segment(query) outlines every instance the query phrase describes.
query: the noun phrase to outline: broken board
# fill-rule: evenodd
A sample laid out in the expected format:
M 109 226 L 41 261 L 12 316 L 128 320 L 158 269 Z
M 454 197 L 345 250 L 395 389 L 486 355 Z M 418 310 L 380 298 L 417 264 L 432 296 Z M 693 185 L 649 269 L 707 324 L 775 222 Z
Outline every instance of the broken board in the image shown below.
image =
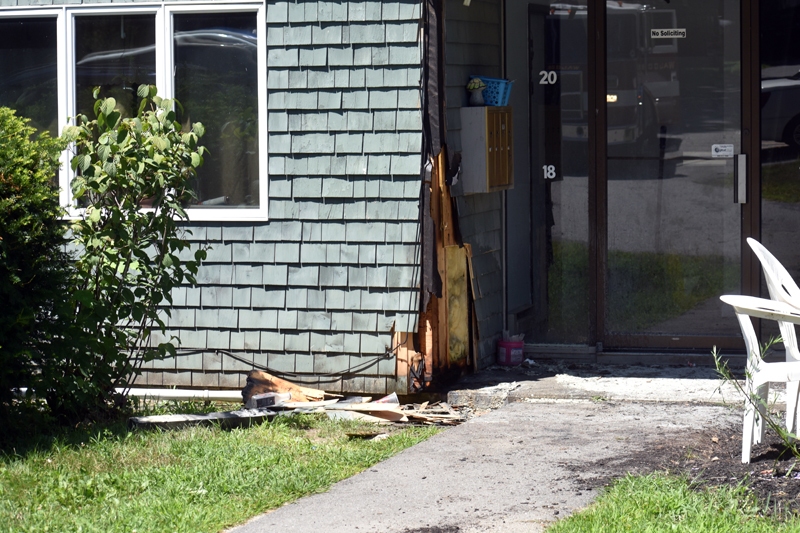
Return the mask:
M 275 417 L 277 413 L 268 409 L 241 409 L 243 410 L 218 412 L 203 414 L 179 414 L 146 416 L 129 418 L 128 425 L 131 429 L 180 429 L 191 426 L 217 424 L 222 427 L 227 428 L 244 426 L 265 421 Z
M 466 250 L 462 247 L 456 245 L 445 247 L 446 255 L 446 269 L 447 281 L 446 285 L 448 321 L 448 359 L 450 364 L 465 362 L 468 356 L 470 344 L 467 289 L 467 263 Z

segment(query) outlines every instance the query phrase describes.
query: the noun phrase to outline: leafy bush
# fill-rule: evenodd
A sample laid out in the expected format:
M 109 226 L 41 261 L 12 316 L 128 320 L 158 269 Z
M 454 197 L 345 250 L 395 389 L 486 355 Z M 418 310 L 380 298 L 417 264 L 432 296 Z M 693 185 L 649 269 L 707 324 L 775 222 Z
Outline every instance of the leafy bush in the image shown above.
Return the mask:
M 74 325 L 84 334 L 80 344 L 71 343 L 64 357 L 43 366 L 36 387 L 48 391 L 48 403 L 55 413 L 75 414 L 112 400 L 120 400 L 114 388 L 128 386 L 142 362 L 175 354 L 172 339 L 155 340 L 150 336 L 154 329 L 166 330 L 158 307 L 171 303 L 171 290 L 185 281 L 192 283 L 205 250 L 197 250 L 193 256 L 183 257 L 190 245 L 179 223 L 187 217 L 183 207 L 191 201 L 192 193 L 188 184 L 203 161 L 204 149 L 196 144 L 205 131 L 201 123 L 195 123 L 189 132 L 182 132 L 173 110 L 174 101 L 156 96 L 156 87 L 143 85 L 137 90 L 141 103 L 136 118 L 122 118 L 113 98 L 97 100 L 94 109 L 97 118 L 91 121 L 85 116 L 77 117 L 80 125 L 64 127 L 63 137 L 74 143 L 75 151 L 71 164 L 77 175 L 72 184 L 73 197 L 85 210 L 83 217 L 72 225 L 73 240 L 79 251 L 74 266 L 70 302 Z
M 9 108 L 0 108 L 0 298 L 2 310 L 0 314 L 0 406 L 7 407 L 12 400 L 12 388 L 31 386 L 30 378 L 42 361 L 48 357 L 62 333 L 67 312 L 64 294 L 68 293 L 68 259 L 65 252 L 65 226 L 59 220 L 62 212 L 59 206 L 58 190 L 52 183 L 59 164 L 58 158 L 66 144 L 64 140 L 50 138 L 46 132 L 33 139 L 35 130 L 28 125 L 28 119 L 18 117 Z

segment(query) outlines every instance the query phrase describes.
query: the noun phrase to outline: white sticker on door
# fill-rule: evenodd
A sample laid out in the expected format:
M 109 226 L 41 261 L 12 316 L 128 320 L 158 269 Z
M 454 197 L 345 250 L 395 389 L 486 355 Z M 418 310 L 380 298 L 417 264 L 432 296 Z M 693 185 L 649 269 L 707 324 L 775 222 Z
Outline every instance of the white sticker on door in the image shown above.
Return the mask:
M 713 144 L 711 152 L 712 158 L 734 158 L 734 144 Z
M 651 38 L 686 38 L 686 29 L 680 29 L 674 28 L 672 29 L 651 29 L 650 34 Z

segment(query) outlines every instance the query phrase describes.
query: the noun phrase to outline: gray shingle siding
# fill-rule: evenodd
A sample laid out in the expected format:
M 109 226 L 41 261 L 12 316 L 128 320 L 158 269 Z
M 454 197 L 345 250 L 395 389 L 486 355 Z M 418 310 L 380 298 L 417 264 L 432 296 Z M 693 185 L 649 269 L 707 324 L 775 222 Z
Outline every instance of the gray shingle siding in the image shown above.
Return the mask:
M 475 0 L 466 8 L 460 0 L 446 0 L 446 39 L 445 58 L 448 141 L 450 149 L 461 151 L 460 107 L 467 105 L 468 95 L 465 87 L 471 75 L 483 75 L 497 78 L 501 77 L 501 31 L 500 22 L 501 4 L 499 0 Z M 464 242 L 472 245 L 473 265 L 477 279 L 473 287 L 479 334 L 479 366 L 483 367 L 493 363 L 496 343 L 503 330 L 503 302 L 502 193 L 492 193 L 463 196 L 459 184 L 451 192 L 457 197 L 459 225 Z
M 421 56 L 415 39 L 420 3 L 413 2 L 272 2 L 267 5 L 269 144 L 269 222 L 191 224 L 195 246 L 209 245 L 208 258 L 198 274 L 199 296 L 189 299 L 190 288 L 177 289 L 167 334 L 181 339 L 183 348 L 196 348 L 203 356 L 189 355 L 148 370 L 143 380 L 146 384 L 211 387 L 242 387 L 244 373 L 254 362 L 278 372 L 318 374 L 341 372 L 343 377 L 291 377 L 297 382 L 337 391 L 385 393 L 406 380 L 395 380 L 395 359 L 377 360 L 391 346 L 391 331 L 416 331 L 417 319 L 420 253 L 417 238 L 421 128 L 418 92 Z M 246 362 L 214 354 L 214 349 L 231 351 Z M 347 374 L 354 367 L 358 376 Z

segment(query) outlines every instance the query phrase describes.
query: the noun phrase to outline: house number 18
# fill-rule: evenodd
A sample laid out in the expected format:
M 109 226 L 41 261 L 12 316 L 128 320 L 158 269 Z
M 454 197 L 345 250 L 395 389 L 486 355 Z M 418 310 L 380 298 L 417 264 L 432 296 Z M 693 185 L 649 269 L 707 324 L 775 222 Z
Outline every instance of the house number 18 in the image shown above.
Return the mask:
M 544 179 L 548 180 L 552 180 L 556 178 L 556 170 L 554 165 L 543 165 L 543 169 Z

